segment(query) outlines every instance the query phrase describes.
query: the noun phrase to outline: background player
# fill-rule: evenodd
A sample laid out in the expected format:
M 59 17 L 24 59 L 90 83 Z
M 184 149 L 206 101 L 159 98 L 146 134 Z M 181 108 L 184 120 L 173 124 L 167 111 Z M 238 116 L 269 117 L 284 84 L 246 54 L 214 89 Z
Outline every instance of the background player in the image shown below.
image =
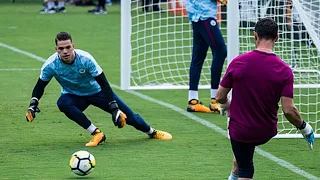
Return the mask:
M 56 0 L 58 1 L 52 0 L 44 0 L 43 3 L 44 8 L 38 13 L 43 14 L 48 14 L 61 13 L 65 13 L 66 11 L 65 4 L 65 0 Z
M 88 13 L 97 14 L 107 14 L 107 10 L 105 6 L 106 6 L 106 0 L 98 0 L 98 4 L 97 5 L 94 9 L 90 10 L 88 10 Z
M 188 17 L 192 24 L 193 34 L 193 45 L 192 56 L 189 73 L 189 85 L 188 104 L 187 111 L 192 112 L 217 112 L 220 110 L 219 103 L 215 99 L 216 94 L 219 84 L 222 70 L 225 59 L 227 55 L 227 49 L 221 32 L 216 18 L 217 12 L 217 1 L 213 0 L 186 0 L 186 8 L 188 15 Z M 203 64 L 206 57 L 209 46 L 210 46 L 212 52 L 211 77 L 211 87 L 210 91 L 211 95 L 211 101 L 209 105 L 209 108 L 200 103 L 198 95 L 198 87 Z M 226 0 L 219 0 L 219 2 L 226 3 Z

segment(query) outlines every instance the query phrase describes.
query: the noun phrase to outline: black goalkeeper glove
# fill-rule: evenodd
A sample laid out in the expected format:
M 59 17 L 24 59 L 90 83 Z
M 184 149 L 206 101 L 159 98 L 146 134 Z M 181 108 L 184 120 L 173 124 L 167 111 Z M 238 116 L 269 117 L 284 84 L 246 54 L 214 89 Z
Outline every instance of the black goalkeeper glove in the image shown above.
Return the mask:
M 26 112 L 26 118 L 27 122 L 32 122 L 36 116 L 36 114 L 34 113 L 38 112 L 36 113 L 40 112 L 40 109 L 38 107 L 39 102 L 37 98 L 35 97 L 31 98 L 31 99 L 29 107 Z
M 112 116 L 112 120 L 113 120 L 115 126 L 118 126 L 118 128 L 121 128 L 125 126 L 126 125 L 126 121 L 127 117 L 125 113 L 122 112 L 119 108 L 117 103 L 115 102 L 117 101 L 113 101 L 109 103 L 109 108 L 111 112 Z

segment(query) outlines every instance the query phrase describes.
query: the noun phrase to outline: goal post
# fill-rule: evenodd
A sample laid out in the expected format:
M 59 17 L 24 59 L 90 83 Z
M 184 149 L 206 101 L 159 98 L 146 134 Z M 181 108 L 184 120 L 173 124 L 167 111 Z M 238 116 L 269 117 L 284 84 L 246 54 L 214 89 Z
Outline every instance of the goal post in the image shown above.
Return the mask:
M 121 63 L 120 61 L 121 70 L 120 74 L 121 78 L 121 89 L 129 89 L 130 87 L 131 61 L 131 21 L 131 4 L 129 3 L 121 3 Z
M 229 41 L 233 39 L 232 43 L 228 42 L 227 43 L 227 59 L 228 65 L 232 60 L 232 59 L 239 55 L 239 31 L 237 31 L 235 30 L 239 28 L 240 17 L 237 15 L 235 17 L 230 20 L 227 21 L 227 36 Z M 238 0 L 229 0 L 228 4 L 226 5 L 228 6 L 227 11 L 227 15 L 229 14 L 239 14 L 239 4 Z
M 274 52 L 292 68 L 295 78 L 294 86 L 295 92 L 294 102 L 300 111 L 303 119 L 309 122 L 315 131 L 316 137 L 320 137 L 320 38 L 320 0 L 229 0 L 227 6 L 218 6 L 218 20 L 220 28 L 227 44 L 228 53 L 223 72 L 223 74 L 229 62 L 236 56 L 251 50 L 255 48 L 253 33 L 255 23 L 263 17 L 271 17 L 279 24 L 279 40 L 276 44 Z M 121 3 L 121 89 L 131 90 L 146 89 L 188 89 L 189 73 L 192 51 L 192 33 L 191 24 L 186 15 L 185 0 L 165 0 L 160 1 L 161 12 L 152 12 L 152 6 L 148 6 L 150 12 L 142 12 L 140 0 L 132 0 L 127 3 Z M 281 111 L 279 111 L 278 129 L 280 133 L 275 137 L 284 138 L 291 138 L 302 137 L 300 133 L 286 120 Z M 200 80 L 199 89 L 210 89 L 210 70 L 212 57 L 210 48 L 202 70 Z

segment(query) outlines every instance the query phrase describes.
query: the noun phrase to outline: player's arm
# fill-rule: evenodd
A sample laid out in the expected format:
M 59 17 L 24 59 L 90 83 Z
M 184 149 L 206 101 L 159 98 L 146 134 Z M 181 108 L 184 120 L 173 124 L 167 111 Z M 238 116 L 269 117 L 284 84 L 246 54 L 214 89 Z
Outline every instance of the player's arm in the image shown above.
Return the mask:
M 313 148 L 314 136 L 314 132 L 312 127 L 306 122 L 302 119 L 298 110 L 293 101 L 293 89 L 294 77 L 292 72 L 290 68 L 290 72 L 288 72 L 288 76 L 283 89 L 281 93 L 281 100 L 282 110 L 285 116 L 291 124 L 295 125 L 300 131 L 303 136 L 307 142 L 311 150 Z
M 281 98 L 282 110 L 285 116 L 289 122 L 297 127 L 300 127 L 303 121 L 300 115 L 298 110 L 295 105 L 292 98 L 282 96 Z
M 294 103 L 292 98 L 283 96 L 281 98 L 282 110 L 286 118 L 289 122 L 297 127 L 300 131 L 303 136 L 307 142 L 311 150 L 312 149 L 313 149 L 314 136 L 314 132 L 312 127 L 307 122 L 302 119 L 298 110 Z
M 30 101 L 29 108 L 27 110 L 26 115 L 26 119 L 28 122 L 32 122 L 36 116 L 35 112 L 40 112 L 40 109 L 38 107 L 40 98 L 43 96 L 44 92 L 44 90 L 47 85 L 50 81 L 44 81 L 39 78 L 32 92 L 32 97 Z
M 223 77 L 218 88 L 215 98 L 220 104 L 220 114 L 224 116 L 225 115 L 229 116 L 229 111 L 230 101 L 228 97 L 228 94 L 233 86 L 233 73 L 236 68 L 236 59 L 234 59 L 229 65 L 224 76 Z
M 115 125 L 116 126 L 118 126 L 118 128 L 121 128 L 126 125 L 126 120 L 127 116 L 120 110 L 118 105 L 114 98 L 114 94 L 112 89 L 110 86 L 110 85 L 103 72 L 102 73 L 95 77 L 93 78 L 97 81 L 101 88 L 103 93 L 105 94 L 109 105 L 109 108 L 112 114 L 112 118 Z
M 95 77 L 93 78 L 97 81 L 105 95 L 106 95 L 107 100 L 109 104 L 113 101 L 114 101 L 114 96 L 112 88 L 111 88 L 109 83 L 103 71 L 102 73 Z
M 220 111 L 221 115 L 225 115 L 229 116 L 229 114 L 230 100 L 228 98 L 228 93 L 230 92 L 231 88 L 226 88 L 220 85 L 219 86 L 215 99 L 220 103 L 220 109 L 221 107 Z
M 228 93 L 230 92 L 231 88 L 226 88 L 220 85 L 219 86 L 219 87 L 217 91 L 215 99 L 219 102 L 219 103 L 224 104 L 228 102 Z

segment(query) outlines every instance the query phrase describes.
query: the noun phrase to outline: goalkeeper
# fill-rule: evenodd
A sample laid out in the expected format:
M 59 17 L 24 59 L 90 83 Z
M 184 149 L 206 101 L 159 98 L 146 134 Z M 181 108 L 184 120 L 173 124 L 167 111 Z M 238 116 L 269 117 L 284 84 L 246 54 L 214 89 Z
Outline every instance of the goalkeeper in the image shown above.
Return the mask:
M 282 111 L 291 124 L 298 128 L 312 150 L 313 146 L 314 138 L 313 128 L 305 121 L 301 117 L 293 101 L 294 92 L 293 87 L 294 77 L 291 69 L 287 64 L 274 54 L 273 50 L 275 43 L 278 39 L 278 26 L 276 22 L 268 18 L 264 18 L 256 22 L 254 36 L 256 43 L 256 49 L 241 55 L 233 59 L 228 68 L 221 82 L 215 99 L 221 104 L 221 112 L 227 114 L 230 118 L 228 126 L 231 144 L 235 159 L 232 171 L 228 180 L 244 179 L 252 179 L 254 174 L 253 155 L 256 146 L 264 144 L 277 134 L 278 108 L 278 103 L 281 99 Z M 227 95 L 232 88 L 232 96 L 231 105 Z
M 45 88 L 52 78 L 54 76 L 62 88 L 61 95 L 57 102 L 58 108 L 70 119 L 88 131 L 92 136 L 91 140 L 85 146 L 96 146 L 105 141 L 106 137 L 103 132 L 90 121 L 83 112 L 89 105 L 93 105 L 111 114 L 114 125 L 121 128 L 128 124 L 149 135 L 150 138 L 164 140 L 171 140 L 172 136 L 166 132 L 153 129 L 148 125 L 140 115 L 136 114 L 113 92 L 101 68 L 89 53 L 78 49 L 74 49 L 74 45 L 72 41 L 71 35 L 65 32 L 61 32 L 56 35 L 55 41 L 56 47 L 56 53 L 50 56 L 41 68 L 40 76 L 33 90 L 30 104 L 26 114 L 26 118 L 28 122 L 32 122 L 36 116 L 36 113 L 40 111 L 38 107 L 40 98 L 42 97 Z
M 216 94 L 219 84 L 222 70 L 225 59 L 227 55 L 227 49 L 221 32 L 216 18 L 217 13 L 217 1 L 218 1 L 222 4 L 226 4 L 226 0 L 190 0 L 186 0 L 186 8 L 188 15 L 188 17 L 192 24 L 193 34 L 193 42 L 192 57 L 189 72 L 189 83 L 188 102 L 187 111 L 192 112 L 218 112 L 220 109 L 220 105 L 215 99 Z M 211 84 L 210 94 L 211 99 L 208 107 L 202 104 L 199 100 L 198 91 L 198 87 L 203 64 L 207 54 L 209 46 L 212 52 L 211 77 Z

